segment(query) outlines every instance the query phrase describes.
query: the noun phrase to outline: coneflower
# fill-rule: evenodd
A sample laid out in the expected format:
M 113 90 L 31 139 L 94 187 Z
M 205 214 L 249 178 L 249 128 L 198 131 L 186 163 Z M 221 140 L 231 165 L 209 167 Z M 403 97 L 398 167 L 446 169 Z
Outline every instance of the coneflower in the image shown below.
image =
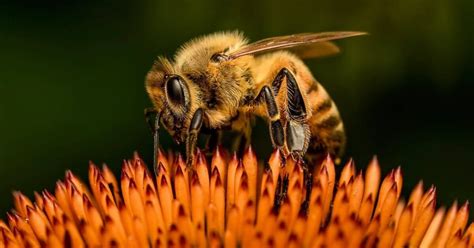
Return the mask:
M 188 170 L 180 156 L 159 152 L 156 174 L 150 173 L 138 155 L 124 163 L 119 182 L 106 165 L 101 169 L 91 164 L 89 170 L 89 186 L 67 171 L 65 180 L 57 182 L 54 194 L 48 192 L 36 193 L 34 202 L 19 192 L 14 193 L 14 210 L 7 214 L 7 222 L 0 221 L 0 247 L 230 247 L 448 247 L 472 247 L 474 243 L 474 224 L 466 228 L 468 220 L 468 202 L 460 206 L 455 202 L 448 210 L 436 207 L 436 190 L 433 186 L 426 190 L 420 182 L 405 201 L 400 197 L 403 181 L 400 168 L 394 169 L 382 180 L 379 164 L 375 158 L 370 162 L 365 173 L 356 171 L 354 164 L 351 160 L 344 166 L 337 180 L 333 161 L 328 156 L 312 173 L 305 171 L 302 162 L 288 158 L 285 162 L 276 150 L 264 166 L 259 166 L 254 152 L 249 148 L 240 159 L 235 155 L 228 159 L 224 151 L 217 149 L 208 165 L 203 154 L 199 153 L 192 170 Z

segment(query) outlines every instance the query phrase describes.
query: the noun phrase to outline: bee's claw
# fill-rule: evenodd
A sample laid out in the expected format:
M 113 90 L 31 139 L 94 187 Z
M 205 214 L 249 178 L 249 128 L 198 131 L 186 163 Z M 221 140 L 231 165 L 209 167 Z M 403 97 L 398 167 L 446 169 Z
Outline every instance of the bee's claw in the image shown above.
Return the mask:
M 286 159 L 287 155 L 286 151 L 283 146 L 278 146 L 275 148 L 279 150 L 280 157 L 283 163 Z
M 294 151 L 290 153 L 290 155 L 295 161 L 299 161 L 304 163 L 303 157 L 301 153 L 299 152 Z

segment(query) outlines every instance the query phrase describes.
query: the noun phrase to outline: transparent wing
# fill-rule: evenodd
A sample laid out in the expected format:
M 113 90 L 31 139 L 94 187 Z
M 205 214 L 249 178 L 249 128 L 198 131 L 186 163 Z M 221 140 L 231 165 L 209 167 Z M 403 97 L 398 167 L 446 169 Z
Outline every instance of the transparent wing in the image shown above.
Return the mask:
M 303 59 L 307 59 L 324 57 L 334 55 L 340 52 L 340 50 L 338 46 L 332 42 L 328 41 L 324 41 L 320 42 L 312 43 L 309 44 L 292 47 L 285 49 L 296 55 L 300 58 Z
M 368 34 L 364 32 L 340 31 L 342 32 L 305 33 L 297 34 L 285 36 L 281 36 L 264 39 L 244 46 L 238 50 L 231 53 L 229 56 L 230 59 L 234 59 L 245 55 L 254 54 L 276 50 L 293 48 L 297 51 L 296 47 L 302 46 L 302 52 L 304 47 L 311 48 L 311 43 L 317 43 L 357 36 Z M 313 54 L 323 54 L 322 52 L 324 47 L 332 49 L 334 51 L 334 46 L 329 46 L 333 43 L 328 42 L 329 43 L 314 46 L 319 49 L 308 49 L 313 51 Z

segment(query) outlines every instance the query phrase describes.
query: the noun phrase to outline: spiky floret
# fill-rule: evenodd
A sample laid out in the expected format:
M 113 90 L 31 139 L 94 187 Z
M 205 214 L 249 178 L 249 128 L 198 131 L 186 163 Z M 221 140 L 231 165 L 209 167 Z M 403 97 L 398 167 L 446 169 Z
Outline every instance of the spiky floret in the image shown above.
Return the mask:
M 455 202 L 447 212 L 443 207 L 436 209 L 436 190 L 433 186 L 425 191 L 421 182 L 416 186 L 406 202 L 400 198 L 403 181 L 400 168 L 393 170 L 382 180 L 379 165 L 375 157 L 364 172 L 356 171 L 353 161 L 346 163 L 337 181 L 333 160 L 329 157 L 312 173 L 305 172 L 300 161 L 288 160 L 282 161 L 279 152 L 275 151 L 264 166 L 259 166 L 254 152 L 250 149 L 240 158 L 234 155 L 229 159 L 224 151 L 217 149 L 209 164 L 203 155 L 199 153 L 192 171 L 188 171 L 181 157 L 160 152 L 158 156 L 159 165 L 154 176 L 136 154 L 132 160 L 124 161 L 121 177 L 118 181 L 106 165 L 101 170 L 92 163 L 89 169 L 89 186 L 67 171 L 65 180 L 57 182 L 54 194 L 48 192 L 36 193 L 34 203 L 21 193 L 14 192 L 14 210 L 8 214 L 7 222 L 0 221 L 0 246 L 11 247 L 85 247 L 109 246 L 130 247 L 164 246 L 231 247 L 338 247 L 462 247 L 473 247 L 474 224 L 465 229 L 468 221 L 468 203 L 459 206 Z

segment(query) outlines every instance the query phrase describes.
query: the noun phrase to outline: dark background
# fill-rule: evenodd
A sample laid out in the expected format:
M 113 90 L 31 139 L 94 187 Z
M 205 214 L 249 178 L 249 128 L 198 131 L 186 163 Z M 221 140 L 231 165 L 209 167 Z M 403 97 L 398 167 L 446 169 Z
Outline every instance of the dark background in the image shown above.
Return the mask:
M 385 174 L 391 168 L 402 165 L 405 181 L 405 197 L 418 180 L 423 179 L 426 185 L 434 184 L 438 187 L 439 203 L 448 204 L 454 200 L 474 199 L 473 182 L 474 121 L 473 114 L 473 19 L 474 1 L 470 0 L 329 1 L 239 1 L 175 1 L 168 3 L 156 1 L 21 1 L 0 4 L 0 207 L 2 213 L 11 207 L 11 190 L 20 190 L 31 196 L 34 190 L 52 189 L 56 180 L 62 178 L 67 168 L 85 179 L 89 161 L 106 162 L 118 173 L 122 159 L 130 157 L 136 149 L 147 161 L 151 160 L 152 140 L 143 118 L 143 108 L 150 106 L 144 87 L 143 79 L 157 54 L 172 56 L 178 46 L 192 37 L 220 30 L 243 30 L 251 40 L 283 34 L 340 30 L 358 30 L 370 32 L 370 36 L 354 38 L 337 42 L 344 51 L 339 56 L 307 62 L 317 79 L 324 85 L 338 105 L 345 122 L 349 140 L 347 155 L 355 158 L 358 168 L 364 168 L 372 156 L 377 153 Z M 261 125 L 254 144 L 268 149 L 259 149 L 261 159 L 267 159 L 270 144 L 266 127 Z M 163 146 L 170 147 L 170 141 L 165 139 Z

